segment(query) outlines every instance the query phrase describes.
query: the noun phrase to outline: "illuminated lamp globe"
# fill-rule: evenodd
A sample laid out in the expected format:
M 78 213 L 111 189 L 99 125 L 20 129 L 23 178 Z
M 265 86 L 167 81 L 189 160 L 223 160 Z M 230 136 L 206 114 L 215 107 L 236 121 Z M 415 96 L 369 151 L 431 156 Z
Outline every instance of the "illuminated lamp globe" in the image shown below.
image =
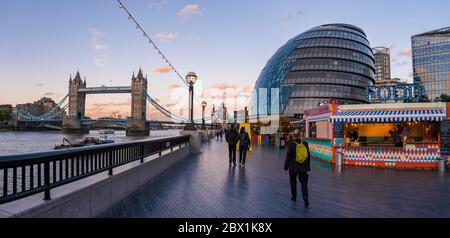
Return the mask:
M 193 72 L 189 72 L 186 76 L 186 80 L 189 85 L 194 85 L 197 80 L 197 75 Z

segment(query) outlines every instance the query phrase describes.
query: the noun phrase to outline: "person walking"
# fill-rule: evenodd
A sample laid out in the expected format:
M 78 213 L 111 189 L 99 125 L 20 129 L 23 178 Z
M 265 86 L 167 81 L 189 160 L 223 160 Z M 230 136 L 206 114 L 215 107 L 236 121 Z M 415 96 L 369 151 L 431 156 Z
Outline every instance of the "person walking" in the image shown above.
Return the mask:
M 219 133 L 220 139 L 220 141 L 224 141 L 222 140 L 224 132 L 222 128 Z
M 233 124 L 232 124 L 226 134 L 226 142 L 228 143 L 229 155 L 229 162 L 231 166 L 231 164 L 232 162 L 235 166 L 236 164 L 236 149 L 237 143 L 239 139 L 238 134 Z
M 245 166 L 246 155 L 251 142 L 248 134 L 245 129 L 245 127 L 242 127 L 239 134 L 239 157 L 239 165 L 244 166 Z
M 301 186 L 302 194 L 304 202 L 304 207 L 309 207 L 308 186 L 307 187 L 310 168 L 310 154 L 308 144 L 307 142 L 301 140 L 299 130 L 295 130 L 293 134 L 293 142 L 289 143 L 287 148 L 287 152 L 284 167 L 284 171 L 286 174 L 289 170 L 291 190 L 291 200 L 296 202 L 297 194 L 297 183 L 296 181 L 298 177 Z

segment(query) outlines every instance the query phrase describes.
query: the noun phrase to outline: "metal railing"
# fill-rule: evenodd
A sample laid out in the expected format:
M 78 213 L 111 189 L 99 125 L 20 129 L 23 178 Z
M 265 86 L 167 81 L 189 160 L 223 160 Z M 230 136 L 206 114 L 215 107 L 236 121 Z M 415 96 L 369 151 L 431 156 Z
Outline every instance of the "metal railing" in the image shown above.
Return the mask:
M 0 156 L 0 204 L 16 200 L 39 193 L 44 192 L 44 200 L 51 200 L 51 189 L 97 174 L 108 171 L 108 175 L 113 175 L 113 169 L 131 162 L 139 160 L 143 164 L 145 156 L 146 157 L 158 154 L 160 157 L 164 151 L 173 151 L 174 148 L 188 145 L 189 141 L 189 136 L 179 136 L 154 140 L 119 143 L 58 151 L 25 154 L 8 156 Z

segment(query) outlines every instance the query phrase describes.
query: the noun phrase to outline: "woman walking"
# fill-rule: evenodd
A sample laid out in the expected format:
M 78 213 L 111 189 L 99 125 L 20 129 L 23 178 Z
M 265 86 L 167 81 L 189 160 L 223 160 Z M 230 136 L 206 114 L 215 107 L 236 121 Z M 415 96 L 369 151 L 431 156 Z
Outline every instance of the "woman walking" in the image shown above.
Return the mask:
M 250 139 L 248 134 L 245 129 L 245 127 L 242 127 L 239 134 L 239 156 L 239 163 L 241 166 L 245 166 L 246 155 L 249 147 L 250 145 Z

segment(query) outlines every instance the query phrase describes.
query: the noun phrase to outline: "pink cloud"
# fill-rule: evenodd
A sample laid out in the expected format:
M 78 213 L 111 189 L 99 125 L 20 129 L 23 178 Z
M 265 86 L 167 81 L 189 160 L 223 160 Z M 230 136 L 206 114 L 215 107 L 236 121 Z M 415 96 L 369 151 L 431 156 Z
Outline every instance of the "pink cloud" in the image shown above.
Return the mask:
M 236 83 L 215 83 L 211 85 L 210 84 L 209 88 L 222 90 L 231 89 L 235 89 L 239 87 Z
M 405 49 L 403 50 L 398 53 L 398 56 L 410 57 L 412 56 L 412 52 L 411 49 Z
M 248 85 L 246 87 L 245 85 L 243 89 L 245 93 L 252 93 L 254 88 L 252 86 Z
M 174 84 L 170 84 L 169 87 L 170 89 L 174 89 L 182 87 L 181 86 L 181 85 L 177 83 L 172 83 Z
M 200 10 L 198 5 L 196 4 L 188 4 L 190 5 L 186 5 L 178 12 L 178 16 L 183 20 L 187 20 L 193 15 L 195 15 L 200 14 Z
M 171 70 L 172 69 L 168 66 L 161 66 L 156 68 L 155 67 L 154 72 L 159 73 L 169 73 Z

